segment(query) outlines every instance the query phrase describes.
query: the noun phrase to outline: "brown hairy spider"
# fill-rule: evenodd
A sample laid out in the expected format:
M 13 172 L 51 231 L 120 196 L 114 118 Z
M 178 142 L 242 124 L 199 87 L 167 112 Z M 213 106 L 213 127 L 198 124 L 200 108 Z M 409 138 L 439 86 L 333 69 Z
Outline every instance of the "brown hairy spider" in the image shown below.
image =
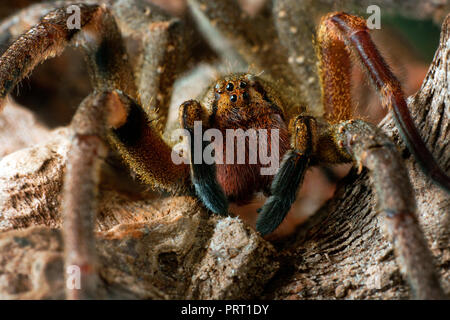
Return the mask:
M 440 298 L 444 296 L 434 269 L 431 256 L 415 216 L 415 204 L 409 178 L 394 144 L 375 126 L 363 121 L 352 119 L 350 88 L 351 54 L 358 59 L 380 94 L 384 106 L 393 113 L 400 131 L 410 150 L 426 172 L 445 189 L 450 190 L 450 180 L 439 168 L 416 130 L 399 83 L 372 42 L 364 19 L 341 12 L 327 14 L 320 22 L 316 40 L 324 110 L 323 117 L 311 114 L 297 93 L 298 81 L 279 43 L 266 47 L 268 54 L 249 49 L 245 41 L 261 46 L 277 36 L 273 26 L 253 26 L 267 32 L 263 38 L 255 32 L 252 39 L 247 30 L 242 32 L 243 39 L 236 37 L 242 56 L 265 71 L 264 77 L 246 73 L 236 73 L 222 77 L 209 88 L 201 99 L 187 101 L 180 106 L 180 126 L 190 133 L 191 159 L 195 153 L 193 138 L 195 121 L 201 121 L 204 130 L 211 128 L 224 132 L 228 129 L 263 129 L 279 131 L 278 155 L 282 161 L 276 175 L 260 175 L 258 171 L 266 165 L 260 162 L 252 164 L 176 164 L 171 160 L 172 150 L 162 137 L 160 124 L 164 125 L 173 82 L 183 60 L 183 29 L 174 21 L 161 21 L 153 37 L 141 40 L 146 44 L 153 42 L 152 59 L 141 61 L 142 75 L 134 77 L 118 25 L 125 31 L 128 23 L 132 32 L 133 20 L 150 14 L 156 22 L 163 15 L 156 7 L 146 14 L 137 2 L 130 7 L 123 6 L 123 0 L 88 2 L 77 4 L 81 11 L 81 29 L 69 29 L 67 7 L 73 2 L 65 1 L 37 6 L 44 16 L 39 23 L 17 38 L 0 59 L 0 109 L 11 90 L 41 62 L 61 53 L 67 45 L 78 45 L 86 54 L 94 91 L 81 104 L 71 124 L 73 134 L 65 178 L 63 214 L 67 265 L 80 265 L 82 272 L 82 290 L 67 290 L 68 298 L 83 298 L 95 296 L 96 285 L 95 254 L 92 225 L 96 210 L 96 191 L 99 180 L 99 166 L 109 148 L 115 151 L 129 168 L 151 188 L 173 194 L 195 194 L 209 210 L 216 214 L 229 215 L 228 202 L 243 204 L 251 200 L 256 192 L 262 191 L 269 197 L 259 212 L 257 230 L 263 235 L 271 233 L 283 220 L 295 199 L 307 168 L 314 165 L 355 162 L 360 168 L 365 165 L 372 173 L 372 182 L 378 197 L 379 211 L 385 213 L 394 238 L 394 245 L 403 265 L 403 270 L 417 298 Z M 229 1 L 191 1 L 192 11 L 216 17 L 216 26 L 230 36 L 220 15 Z M 270 138 L 266 142 L 271 151 L 275 142 Z M 223 154 L 237 151 L 223 147 Z M 244 156 L 248 161 L 249 151 L 246 147 Z

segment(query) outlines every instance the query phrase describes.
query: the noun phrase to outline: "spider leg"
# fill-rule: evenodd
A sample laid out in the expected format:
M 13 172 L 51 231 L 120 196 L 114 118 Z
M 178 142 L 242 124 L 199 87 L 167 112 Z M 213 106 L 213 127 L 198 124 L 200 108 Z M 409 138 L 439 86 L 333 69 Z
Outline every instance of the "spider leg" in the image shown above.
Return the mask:
M 387 231 L 393 243 L 403 273 L 407 279 L 417 299 L 441 299 L 445 297 L 439 283 L 438 276 L 435 272 L 432 255 L 427 245 L 425 238 L 417 220 L 414 193 L 405 167 L 396 147 L 382 131 L 373 125 L 360 120 L 351 120 L 332 125 L 326 134 L 331 136 L 337 148 L 352 158 L 361 169 L 362 165 L 370 170 L 372 185 L 378 201 L 378 211 L 383 215 Z
M 127 112 L 125 106 L 121 103 L 117 92 L 99 93 L 93 93 L 83 101 L 71 123 L 72 141 L 68 154 L 67 165 L 67 170 L 65 174 L 63 194 L 63 229 L 65 248 L 65 264 L 68 272 L 74 267 L 79 268 L 80 288 L 66 286 L 66 299 L 86 299 L 99 298 L 99 280 L 97 272 L 97 259 L 94 234 L 95 220 L 97 209 L 97 188 L 100 178 L 100 166 L 108 151 L 107 144 L 105 140 L 106 130 L 124 123 Z
M 189 132 L 189 137 L 191 172 L 191 180 L 194 185 L 196 194 L 207 208 L 213 212 L 222 215 L 228 215 L 228 200 L 222 188 L 219 184 L 216 177 L 216 168 L 215 163 L 208 164 L 203 161 L 203 150 L 206 145 L 203 140 L 203 132 L 195 129 L 196 123 L 202 123 L 202 125 L 208 125 L 207 116 L 199 102 L 191 100 L 182 104 L 180 108 L 180 114 L 181 126 Z M 196 143 L 198 146 L 198 141 L 196 132 L 200 133 L 201 148 L 196 147 Z M 197 158 L 200 158 L 200 163 L 198 163 Z
M 371 39 L 364 19 L 344 13 L 333 13 L 322 18 L 318 31 L 318 51 L 321 62 L 320 75 L 323 86 L 323 102 L 325 106 L 326 113 L 325 117 L 332 122 L 349 119 L 351 115 L 350 91 L 350 53 L 345 47 L 351 47 L 380 94 L 383 106 L 392 111 L 398 128 L 405 143 L 426 174 L 430 176 L 441 187 L 450 192 L 450 179 L 438 165 L 423 141 L 410 114 L 406 101 L 399 82 L 378 51 Z
M 300 187 L 314 151 L 316 147 L 316 139 L 317 129 L 315 119 L 309 116 L 299 116 L 291 121 L 290 128 L 293 138 L 292 142 L 293 148 L 286 153 L 280 165 L 280 168 L 275 176 L 271 185 L 270 196 L 262 207 L 258 210 L 259 214 L 257 219 L 256 228 L 263 236 L 273 232 L 281 223 L 290 209 L 292 204 L 295 200 L 299 187 Z
M 35 25 L 39 23 L 40 19 L 45 15 L 56 8 L 58 2 L 54 3 L 41 3 L 35 4 L 18 11 L 0 22 L 0 49 L 2 54 L 7 48 L 10 44 L 26 31 Z
M 155 190 L 162 190 L 172 194 L 187 193 L 191 193 L 189 175 L 189 166 L 185 164 L 176 164 L 172 159 L 172 150 L 170 146 L 166 144 L 157 130 L 151 125 L 151 121 L 142 107 L 129 97 L 124 95 L 120 95 L 120 102 L 127 111 L 126 121 L 119 127 L 109 132 L 107 136 L 108 141 L 112 148 L 118 152 L 127 166 L 132 169 L 143 182 L 151 187 Z
M 87 61 L 91 71 L 92 81 L 95 89 L 99 90 L 110 89 L 119 89 L 131 96 L 136 97 L 136 91 L 132 73 L 127 61 L 125 49 L 120 34 L 113 18 L 105 6 L 78 4 L 80 11 L 80 29 L 69 29 L 67 22 L 70 16 L 65 7 L 52 11 L 42 18 L 40 23 L 18 38 L 5 52 L 0 59 L 0 109 L 4 104 L 4 99 L 12 89 L 40 63 L 61 53 L 68 44 L 81 44 L 88 57 Z
M 325 20 L 320 23 L 317 35 L 317 45 L 316 49 L 319 61 L 318 67 L 321 83 L 322 97 L 324 109 L 324 116 L 329 122 L 336 123 L 344 120 L 348 120 L 352 118 L 351 79 L 351 71 L 352 65 L 350 56 L 346 44 L 337 34 L 329 31 L 334 27 L 330 26 L 328 20 Z
M 132 59 L 135 70 L 137 87 L 140 103 L 155 128 L 161 133 L 166 123 L 175 78 L 188 66 L 187 60 L 191 59 L 190 49 L 194 42 L 199 43 L 199 39 L 195 35 L 194 26 L 189 25 L 189 21 L 176 18 L 164 12 L 160 7 L 144 1 L 135 0 L 124 2 L 119 0 L 111 5 L 111 9 L 117 19 L 119 26 L 124 37 L 135 42 Z

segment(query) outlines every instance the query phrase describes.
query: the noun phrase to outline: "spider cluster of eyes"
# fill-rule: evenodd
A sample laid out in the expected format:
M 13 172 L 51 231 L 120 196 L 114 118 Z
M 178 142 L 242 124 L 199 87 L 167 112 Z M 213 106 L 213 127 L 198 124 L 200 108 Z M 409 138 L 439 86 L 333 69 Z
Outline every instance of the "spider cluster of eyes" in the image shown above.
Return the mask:
M 232 91 L 234 90 L 234 86 L 231 82 L 227 84 L 226 89 L 228 91 Z M 239 84 L 239 86 L 242 90 L 243 89 L 246 87 L 247 87 L 247 83 L 245 81 L 241 81 Z M 234 94 L 230 96 L 230 101 L 232 102 L 236 102 L 238 98 L 236 94 Z M 244 100 L 248 100 L 249 99 L 249 95 L 248 92 L 244 91 L 243 96 Z M 220 84 L 218 84 L 217 83 L 216 88 L 218 94 L 222 94 L 223 92 L 220 88 Z
M 203 131 L 201 121 L 194 121 L 194 127 L 193 136 L 185 129 L 178 129 L 173 132 L 171 138 L 175 141 L 184 140 L 175 145 L 172 149 L 171 157 L 173 162 L 178 165 L 183 164 L 191 164 L 191 160 L 195 164 L 261 164 L 260 175 L 274 175 L 278 169 L 280 164 L 279 145 L 279 129 L 249 129 L 245 130 L 241 129 L 226 129 L 225 138 L 220 130 L 212 128 Z M 224 149 L 224 142 L 227 152 L 224 160 L 223 150 Z M 204 142 L 210 142 L 206 147 Z M 268 145 L 270 140 L 270 149 Z

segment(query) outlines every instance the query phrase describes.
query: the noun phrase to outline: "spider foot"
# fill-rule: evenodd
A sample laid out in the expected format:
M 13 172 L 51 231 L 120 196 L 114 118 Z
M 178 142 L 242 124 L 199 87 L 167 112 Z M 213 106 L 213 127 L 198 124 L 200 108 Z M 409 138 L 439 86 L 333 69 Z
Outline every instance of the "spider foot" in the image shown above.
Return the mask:
M 203 151 L 207 144 L 203 139 L 203 130 L 200 124 L 208 126 L 205 113 L 202 108 L 199 102 L 191 100 L 182 104 L 180 108 L 181 126 L 189 132 L 191 171 L 191 179 L 197 195 L 205 206 L 214 213 L 222 215 L 228 215 L 228 200 L 222 188 L 218 182 L 216 176 L 216 168 L 215 163 L 205 163 L 203 156 Z
M 315 118 L 308 116 L 298 116 L 290 122 L 290 130 L 293 138 L 292 139 L 293 150 L 288 151 L 284 157 L 279 169 L 273 180 L 270 191 L 271 195 L 259 211 L 256 227 L 259 232 L 264 236 L 274 231 L 281 223 L 287 214 L 295 200 L 298 191 L 310 162 L 310 158 L 316 148 L 317 125 Z

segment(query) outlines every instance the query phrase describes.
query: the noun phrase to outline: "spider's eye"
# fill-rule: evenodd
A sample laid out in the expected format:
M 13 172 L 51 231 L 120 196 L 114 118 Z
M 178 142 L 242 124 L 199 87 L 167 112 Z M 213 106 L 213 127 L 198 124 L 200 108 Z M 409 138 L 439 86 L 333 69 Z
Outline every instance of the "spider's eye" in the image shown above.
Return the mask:
M 234 89 L 234 85 L 232 83 L 228 83 L 226 87 L 226 88 L 228 91 L 232 91 Z
M 247 85 L 247 83 L 243 81 L 241 81 L 240 84 L 240 88 L 245 88 Z
M 232 102 L 236 102 L 237 100 L 237 95 L 233 95 L 230 97 L 230 101 Z
M 243 98 L 246 100 L 249 99 L 249 95 L 248 92 L 244 92 L 243 94 Z

